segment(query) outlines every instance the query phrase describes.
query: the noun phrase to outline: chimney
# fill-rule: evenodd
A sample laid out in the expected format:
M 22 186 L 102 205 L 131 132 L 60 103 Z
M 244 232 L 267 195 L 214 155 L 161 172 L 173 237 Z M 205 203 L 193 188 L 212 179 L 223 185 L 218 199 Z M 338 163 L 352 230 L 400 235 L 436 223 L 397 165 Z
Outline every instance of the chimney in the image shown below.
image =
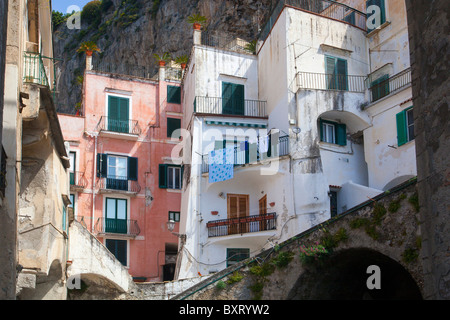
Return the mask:
M 201 33 L 202 35 L 201 29 L 201 25 L 197 23 L 194 23 L 194 27 L 193 42 L 194 45 L 201 45 Z
M 92 56 L 93 52 L 91 51 L 86 51 L 86 70 L 92 70 Z

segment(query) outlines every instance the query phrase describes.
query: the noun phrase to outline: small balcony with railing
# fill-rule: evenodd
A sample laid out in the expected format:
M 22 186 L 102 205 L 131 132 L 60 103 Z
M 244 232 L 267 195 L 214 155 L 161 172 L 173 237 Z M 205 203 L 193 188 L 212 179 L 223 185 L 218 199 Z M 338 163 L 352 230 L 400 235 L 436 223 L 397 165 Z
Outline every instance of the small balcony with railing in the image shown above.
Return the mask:
M 73 172 L 69 172 L 70 188 L 71 191 L 79 192 L 83 190 L 87 187 L 88 181 L 86 177 L 85 176 L 85 172 L 82 172 L 77 171 Z
M 370 102 L 373 103 L 378 101 L 409 86 L 411 83 L 411 70 L 412 69 L 408 68 L 392 76 L 387 75 L 380 78 L 370 83 L 368 82 L 368 88 L 370 96 Z
M 136 141 L 139 137 L 142 131 L 137 120 L 122 120 L 109 117 L 105 116 L 102 116 L 98 124 L 96 129 L 99 133 L 100 136 L 112 138 L 128 140 L 132 140 Z
M 234 147 L 234 160 L 233 164 L 235 168 L 244 166 L 250 164 L 257 164 L 267 159 L 274 159 L 285 156 L 289 155 L 290 145 L 289 136 L 283 136 L 278 138 L 278 143 L 272 144 L 271 142 L 270 152 L 261 152 L 259 146 L 257 145 L 253 148 L 251 148 L 249 143 L 243 142 L 246 147 L 242 148 L 240 146 Z M 204 154 L 202 158 L 202 166 L 201 168 L 202 174 L 209 173 L 209 167 L 210 163 L 208 154 Z
M 98 236 L 110 236 L 121 237 L 134 238 L 139 235 L 141 231 L 138 224 L 137 220 L 119 219 L 113 219 L 102 217 L 104 218 L 98 218 L 94 226 L 94 229 Z
M 135 196 L 141 191 L 141 187 L 137 181 L 128 180 L 128 177 L 116 176 L 108 176 L 106 177 L 102 177 L 98 178 L 97 182 L 97 186 L 99 189 L 99 193 L 103 194 L 112 193 L 116 193 L 125 194 L 131 196 Z
M 226 219 L 211 221 L 206 224 L 208 231 L 208 237 L 210 238 L 228 236 L 232 235 L 254 233 L 273 230 L 276 230 L 277 224 L 277 213 L 268 213 L 266 214 L 262 214 L 243 217 Z
M 366 89 L 366 76 L 360 75 L 332 74 L 323 73 L 303 72 L 298 72 L 296 75 L 296 80 L 297 90 L 321 90 L 340 91 L 344 91 L 360 93 L 364 93 Z
M 236 117 L 264 118 L 268 118 L 267 111 L 267 102 L 258 100 L 230 99 L 219 97 L 211 97 L 197 96 L 194 101 L 194 113 L 208 115 L 218 115 Z

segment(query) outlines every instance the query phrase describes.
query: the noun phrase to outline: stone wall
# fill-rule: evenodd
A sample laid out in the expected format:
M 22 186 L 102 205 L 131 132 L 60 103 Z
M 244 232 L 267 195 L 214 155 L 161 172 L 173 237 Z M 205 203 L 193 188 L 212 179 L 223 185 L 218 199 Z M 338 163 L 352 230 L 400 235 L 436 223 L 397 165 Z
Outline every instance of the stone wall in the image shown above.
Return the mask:
M 382 271 L 382 284 L 386 287 L 395 280 L 392 275 L 401 277 L 405 280 L 395 284 L 397 288 L 387 288 L 392 298 L 405 297 L 417 299 L 422 298 L 423 286 L 422 267 L 420 263 L 420 253 L 421 239 L 418 221 L 416 182 L 411 181 L 395 190 L 374 197 L 376 206 L 370 201 L 359 206 L 336 218 L 309 230 L 285 242 L 274 248 L 222 271 L 173 298 L 175 300 L 243 300 L 254 299 L 273 300 L 296 299 L 334 299 L 334 295 L 342 293 L 357 299 L 370 298 L 375 299 L 381 296 L 374 292 L 368 293 L 361 290 L 354 294 L 356 283 L 346 284 L 345 279 L 341 281 L 342 269 L 339 265 L 348 263 L 366 267 L 371 264 L 379 264 Z M 324 244 L 331 253 L 325 261 L 323 266 L 317 265 L 310 266 L 303 263 L 299 257 L 301 244 L 309 245 L 318 242 Z M 367 276 L 364 268 L 361 284 L 365 287 Z M 366 222 L 359 227 L 355 227 L 355 223 L 358 219 Z M 290 255 L 292 259 L 286 259 L 287 263 L 283 268 L 283 258 Z M 329 294 L 331 286 L 339 291 Z M 348 277 L 351 281 L 354 275 L 350 273 Z M 386 210 L 380 211 L 381 206 Z
M 450 159 L 449 154 L 450 146 L 449 101 L 450 83 L 448 79 L 450 63 L 448 57 L 450 52 L 449 15 L 450 8 L 447 0 L 406 0 L 407 7 L 412 76 L 414 109 L 419 199 L 421 203 L 420 219 L 422 224 L 423 244 L 422 250 L 425 279 L 425 299 L 450 299 L 450 176 Z

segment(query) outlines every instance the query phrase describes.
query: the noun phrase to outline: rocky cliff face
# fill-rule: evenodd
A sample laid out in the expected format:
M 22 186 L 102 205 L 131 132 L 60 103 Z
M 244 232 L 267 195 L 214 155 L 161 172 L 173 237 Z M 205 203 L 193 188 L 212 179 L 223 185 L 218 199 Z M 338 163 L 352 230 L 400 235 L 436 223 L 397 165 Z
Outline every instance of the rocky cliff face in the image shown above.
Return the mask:
M 237 36 L 250 41 L 255 39 L 278 0 L 238 0 L 234 1 L 212 0 L 102 0 L 110 5 L 102 6 L 101 15 L 94 21 L 87 21 L 82 19 L 81 29 L 69 30 L 64 22 L 54 30 L 54 56 L 62 60 L 57 63 L 59 74 L 56 103 L 59 112 L 68 113 L 75 113 L 74 106 L 81 101 L 81 82 L 85 67 L 85 56 L 76 52 L 81 42 L 93 40 L 103 52 L 94 55 L 93 60 L 94 69 L 129 74 L 133 74 L 135 70 L 148 72 L 147 74 L 156 73 L 154 54 L 162 54 L 167 51 L 174 57 L 185 55 L 189 55 L 192 44 L 192 27 L 186 20 L 192 14 L 197 13 L 207 17 L 208 21 L 207 26 L 208 31 L 215 30 Z

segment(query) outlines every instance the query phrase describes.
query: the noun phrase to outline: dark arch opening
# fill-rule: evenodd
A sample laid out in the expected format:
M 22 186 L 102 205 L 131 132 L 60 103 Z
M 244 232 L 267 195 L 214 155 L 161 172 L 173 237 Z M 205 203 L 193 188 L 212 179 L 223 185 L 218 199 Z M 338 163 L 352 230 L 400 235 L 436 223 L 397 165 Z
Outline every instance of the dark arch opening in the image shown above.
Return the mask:
M 421 300 L 422 296 L 418 286 L 408 271 L 402 265 L 390 258 L 376 251 L 368 249 L 349 249 L 334 254 L 319 267 L 309 268 L 298 279 L 287 298 L 291 300 L 411 300 Z M 372 265 L 377 265 L 380 269 L 380 289 L 369 289 L 367 285 L 368 278 L 371 277 L 372 273 L 368 273 L 367 268 Z

